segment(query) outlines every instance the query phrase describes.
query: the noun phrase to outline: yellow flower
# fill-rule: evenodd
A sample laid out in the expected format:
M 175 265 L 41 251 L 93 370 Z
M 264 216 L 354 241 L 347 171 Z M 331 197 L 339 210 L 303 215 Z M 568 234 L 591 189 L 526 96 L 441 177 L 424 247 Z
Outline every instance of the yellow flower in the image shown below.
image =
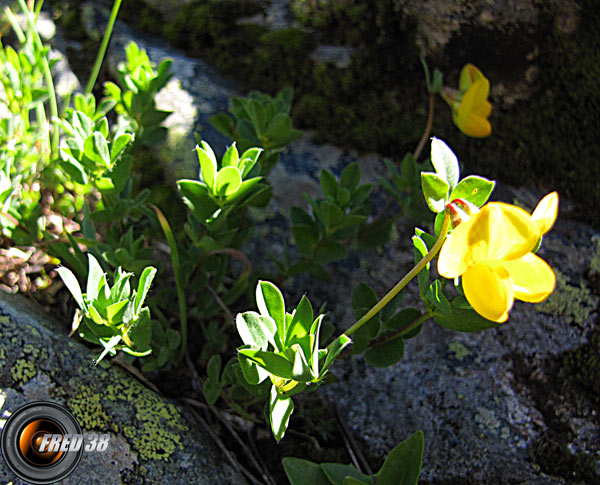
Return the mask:
M 451 107 L 453 114 L 453 121 L 462 132 L 466 135 L 479 138 L 490 136 L 492 130 L 491 125 L 487 119 L 491 113 L 492 107 L 487 99 L 489 94 L 490 86 L 488 79 L 481 72 L 478 68 L 471 64 L 467 64 L 463 68 L 460 75 L 459 84 L 459 91 L 448 88 L 444 88 L 442 92 L 442 96 Z
M 558 204 L 558 195 L 554 192 L 541 199 L 532 216 L 516 206 L 498 202 L 489 203 L 465 222 L 460 223 L 449 235 L 441 249 L 438 261 L 438 271 L 440 275 L 450 279 L 462 276 L 462 284 L 465 297 L 478 314 L 490 320 L 501 323 L 506 321 L 515 298 L 529 302 L 540 302 L 551 294 L 555 286 L 555 274 L 547 263 L 532 252 L 538 243 L 541 236 L 551 228 L 556 217 Z

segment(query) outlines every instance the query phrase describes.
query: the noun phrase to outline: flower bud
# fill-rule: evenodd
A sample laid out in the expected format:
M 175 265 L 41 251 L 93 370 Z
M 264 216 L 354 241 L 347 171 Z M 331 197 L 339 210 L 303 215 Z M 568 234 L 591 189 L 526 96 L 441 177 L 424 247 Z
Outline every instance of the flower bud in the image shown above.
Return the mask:
M 446 210 L 450 213 L 451 219 L 452 228 L 454 228 L 462 222 L 466 222 L 472 215 L 479 212 L 479 208 L 472 203 L 464 199 L 458 198 L 452 201 L 446 205 Z

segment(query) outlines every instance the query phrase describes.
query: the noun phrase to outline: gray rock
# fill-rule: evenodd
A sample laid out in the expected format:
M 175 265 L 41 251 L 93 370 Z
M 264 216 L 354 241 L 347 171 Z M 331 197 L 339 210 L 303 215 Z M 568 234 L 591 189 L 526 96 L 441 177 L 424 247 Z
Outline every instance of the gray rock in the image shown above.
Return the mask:
M 66 327 L 53 320 L 30 302 L 20 297 L 0 293 L 0 429 L 4 425 L 6 418 L 23 404 L 36 400 L 50 400 L 66 406 L 74 415 L 85 432 L 110 433 L 110 444 L 106 454 L 84 453 L 79 466 L 62 484 L 94 483 L 130 483 L 130 478 L 136 477 L 144 483 L 175 483 L 226 484 L 246 482 L 223 459 L 209 437 L 200 432 L 190 415 L 180 406 L 154 393 L 122 370 L 103 360 L 98 366 L 94 365 L 94 355 L 88 348 L 68 337 Z M 0 482 L 20 483 L 6 467 L 4 460 L 0 460 Z
M 299 25 L 291 11 L 290 6 L 290 0 L 273 0 L 268 3 L 263 12 L 254 15 L 250 17 L 246 17 L 238 20 L 236 24 L 253 24 L 263 26 L 271 30 L 281 30 Z
M 326 45 L 319 45 L 311 54 L 311 59 L 319 63 L 330 63 L 341 69 L 349 67 L 351 63 L 351 56 L 353 49 L 344 46 Z

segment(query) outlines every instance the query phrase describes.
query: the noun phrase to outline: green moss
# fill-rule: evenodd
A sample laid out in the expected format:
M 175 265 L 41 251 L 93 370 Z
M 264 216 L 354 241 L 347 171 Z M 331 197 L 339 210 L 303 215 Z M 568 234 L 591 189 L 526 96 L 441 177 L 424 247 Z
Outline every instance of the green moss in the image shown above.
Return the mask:
M 448 350 L 454 354 L 454 358 L 461 361 L 471 353 L 461 342 L 453 341 L 448 344 Z
M 135 421 L 128 426 L 124 426 L 122 432 L 132 443 L 142 459 L 149 460 L 167 460 L 175 450 L 184 448 L 178 431 L 183 431 L 188 428 L 182 424 L 184 420 L 175 406 L 165 403 L 155 395 L 136 383 L 126 386 L 115 384 L 107 386 L 105 397 L 112 401 L 124 401 L 135 408 Z
M 107 414 L 101 403 L 101 395 L 87 388 L 83 388 L 81 392 L 68 400 L 67 405 L 83 429 L 90 430 L 98 430 L 105 431 L 111 429 L 117 433 L 118 427 Z
M 557 284 L 554 293 L 546 300 L 535 307 L 539 312 L 564 317 L 567 322 L 582 325 L 589 321 L 592 314 L 597 311 L 598 305 L 598 298 L 582 283 L 578 286 L 574 286 L 568 283 L 566 277 L 557 269 L 555 269 Z
M 17 388 L 22 386 L 28 382 L 34 377 L 36 376 L 38 372 L 36 364 L 32 360 L 25 358 L 21 359 L 17 359 L 13 365 L 11 369 L 11 373 L 13 382 L 13 386 Z
M 596 245 L 595 252 L 591 260 L 590 265 L 590 270 L 592 274 L 596 275 L 600 275 L 600 238 L 596 241 Z

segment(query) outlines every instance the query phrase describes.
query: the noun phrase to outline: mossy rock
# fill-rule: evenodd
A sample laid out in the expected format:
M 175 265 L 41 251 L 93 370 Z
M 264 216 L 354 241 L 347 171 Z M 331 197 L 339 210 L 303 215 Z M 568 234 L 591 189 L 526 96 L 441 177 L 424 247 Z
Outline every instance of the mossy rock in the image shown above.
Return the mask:
M 109 433 L 110 443 L 107 452 L 102 454 L 84 453 L 81 463 L 69 478 L 74 483 L 129 483 L 132 476 L 142 477 L 144 483 L 175 483 L 224 484 L 246 482 L 223 459 L 210 439 L 198 430 L 192 418 L 185 409 L 148 389 L 129 374 L 105 361 L 95 366 L 95 355 L 87 348 L 67 336 L 67 326 L 58 323 L 22 297 L 0 293 L 0 406 L 3 413 L 16 411 L 23 404 L 37 400 L 53 401 L 66 406 L 77 419 L 84 432 Z M 5 466 L 4 461 L 0 461 L 0 481 L 4 482 L 16 479 Z

